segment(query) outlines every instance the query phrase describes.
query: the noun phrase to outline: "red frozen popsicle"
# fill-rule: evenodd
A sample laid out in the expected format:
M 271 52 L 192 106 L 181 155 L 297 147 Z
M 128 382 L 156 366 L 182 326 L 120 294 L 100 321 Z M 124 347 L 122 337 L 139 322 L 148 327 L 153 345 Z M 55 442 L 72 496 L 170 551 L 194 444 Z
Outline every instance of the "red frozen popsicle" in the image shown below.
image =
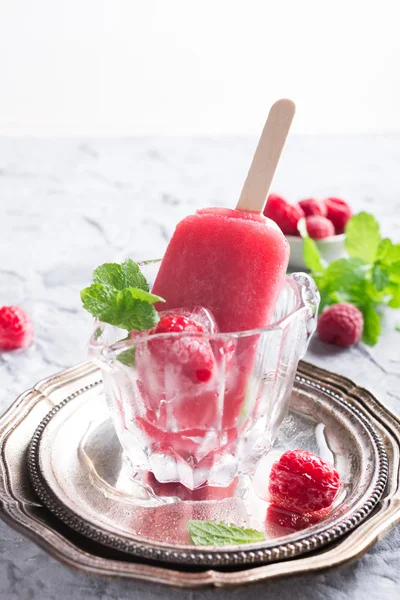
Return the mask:
M 289 257 L 288 242 L 277 225 L 262 215 L 271 182 L 285 142 L 294 113 L 294 104 L 288 100 L 279 100 L 271 109 L 240 197 L 236 210 L 208 208 L 184 219 L 178 224 L 163 259 L 152 291 L 167 300 L 161 310 L 181 307 L 202 306 L 210 310 L 215 318 L 221 332 L 233 332 L 253 329 L 266 326 L 271 322 L 276 301 L 283 284 Z
M 285 276 L 289 255 L 289 245 L 277 225 L 267 218 L 257 213 L 209 207 L 187 217 L 178 224 L 166 252 L 152 291 L 166 299 L 161 310 L 183 307 L 202 306 L 210 310 L 222 332 L 234 332 L 254 329 L 268 325 L 272 318 L 274 308 Z
M 206 308 L 212 314 L 221 333 L 239 332 L 259 329 L 271 323 L 276 303 L 284 282 L 289 256 L 289 245 L 278 226 L 262 214 L 269 189 L 294 113 L 294 104 L 287 100 L 280 100 L 272 107 L 246 180 L 236 209 L 205 208 L 185 218 L 178 224 L 166 251 L 152 290 L 167 301 L 158 307 L 162 311 L 200 307 Z M 209 339 L 216 360 L 213 377 L 203 384 L 176 379 L 173 400 L 166 403 L 179 430 L 171 432 L 157 407 L 151 420 L 148 415 L 139 425 L 153 441 L 158 450 L 171 455 L 175 454 L 188 463 L 204 464 L 204 469 L 210 468 L 222 452 L 234 452 L 242 409 L 255 360 L 259 334 L 255 334 L 235 339 L 232 350 L 224 346 L 226 339 Z M 155 382 L 159 378 L 167 380 L 164 365 L 155 364 L 150 382 Z M 219 418 L 220 434 L 211 437 Z M 257 393 L 253 400 L 257 404 Z

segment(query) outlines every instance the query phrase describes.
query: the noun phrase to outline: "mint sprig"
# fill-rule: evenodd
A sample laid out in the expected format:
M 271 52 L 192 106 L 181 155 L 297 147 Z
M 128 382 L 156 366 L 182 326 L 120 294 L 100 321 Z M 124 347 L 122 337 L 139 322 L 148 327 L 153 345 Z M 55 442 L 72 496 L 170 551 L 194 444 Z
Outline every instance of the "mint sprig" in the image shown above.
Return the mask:
M 381 239 L 379 224 L 376 220 L 373 215 L 365 212 L 361 212 L 350 219 L 347 224 L 346 229 L 345 247 L 347 252 L 350 257 L 361 259 L 369 264 L 373 263 L 375 259 Z
M 135 346 L 131 346 L 131 347 L 124 351 L 118 354 L 117 359 L 120 362 L 127 366 L 132 367 L 135 365 L 135 356 L 136 348 Z
M 189 534 L 192 541 L 195 545 L 215 546 L 232 545 L 236 545 L 264 541 L 265 537 L 264 533 L 254 529 L 241 527 L 234 524 L 225 524 L 227 523 L 208 520 L 188 520 L 188 526 Z
M 93 279 L 94 283 L 108 286 L 117 290 L 123 290 L 126 288 L 138 288 L 147 292 L 149 291 L 149 286 L 146 279 L 140 270 L 139 266 L 132 259 L 128 259 L 121 264 L 115 263 L 106 263 L 98 267 L 93 273 Z
M 138 265 L 130 258 L 121 264 L 113 263 L 106 263 L 97 268 L 93 274 L 94 283 L 81 291 L 81 297 L 84 308 L 101 321 L 129 331 L 134 330 L 141 331 L 150 329 L 155 326 L 159 319 L 158 314 L 153 305 L 158 302 L 164 302 L 162 298 L 149 292 L 149 286 Z
M 400 244 L 395 244 L 388 238 L 382 239 L 378 222 L 370 213 L 361 212 L 350 219 L 346 227 L 345 247 L 349 257 L 337 260 L 327 265 L 321 257 L 317 244 L 309 238 L 305 229 L 299 226 L 299 230 L 304 239 L 303 255 L 306 266 L 310 269 L 321 294 L 320 311 L 332 304 L 340 302 L 349 302 L 358 307 L 363 314 L 364 322 L 363 341 L 371 346 L 377 343 L 381 329 L 381 317 L 380 310 L 382 306 L 400 308 Z

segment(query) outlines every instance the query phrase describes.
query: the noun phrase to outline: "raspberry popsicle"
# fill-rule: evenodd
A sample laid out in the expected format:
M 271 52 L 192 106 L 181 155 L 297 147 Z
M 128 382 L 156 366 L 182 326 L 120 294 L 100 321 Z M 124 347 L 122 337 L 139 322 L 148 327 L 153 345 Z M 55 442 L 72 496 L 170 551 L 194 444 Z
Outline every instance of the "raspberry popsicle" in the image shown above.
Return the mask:
M 271 109 L 240 197 L 236 210 L 213 208 L 200 210 L 182 220 L 177 226 L 163 259 L 152 291 L 166 300 L 162 310 L 182 307 L 201 306 L 211 311 L 221 332 L 232 332 L 248 330 L 266 326 L 271 322 L 275 305 L 283 283 L 289 257 L 289 246 L 279 227 L 262 215 L 271 182 L 285 142 L 294 113 L 294 104 L 288 100 L 279 100 Z
M 269 219 L 255 212 L 217 208 L 207 208 L 187 217 L 178 224 L 166 252 L 152 291 L 166 299 L 161 308 L 167 310 L 180 307 L 202 306 L 208 309 L 214 317 L 221 333 L 249 330 L 268 325 L 272 318 L 274 307 L 284 279 L 289 257 L 289 245 L 277 225 Z
M 289 256 L 289 245 L 278 226 L 262 214 L 269 189 L 294 113 L 294 103 L 283 100 L 272 107 L 236 209 L 210 208 L 199 210 L 179 223 L 166 251 L 152 290 L 166 300 L 158 309 L 164 311 L 191 312 L 196 307 L 209 311 L 215 321 L 217 332 L 223 333 L 256 330 L 271 323 L 276 302 L 284 282 Z M 212 481 L 214 466 L 219 465 L 215 472 L 222 473 L 228 485 L 236 473 L 234 461 L 239 428 L 248 417 L 242 408 L 249 398 L 255 407 L 260 398 L 258 380 L 252 377 L 260 335 L 252 335 L 191 338 L 187 340 L 164 341 L 165 352 L 156 356 L 149 352 L 136 352 L 137 371 L 142 373 L 141 384 L 145 392 L 146 415 L 137 419 L 138 430 L 147 434 L 155 454 L 172 457 L 181 473 L 181 480 L 190 490 Z M 200 380 L 186 371 L 199 356 L 198 350 L 202 349 L 201 358 L 206 360 L 207 376 L 203 376 L 204 366 L 200 365 Z M 168 481 L 160 470 L 154 474 L 162 482 Z

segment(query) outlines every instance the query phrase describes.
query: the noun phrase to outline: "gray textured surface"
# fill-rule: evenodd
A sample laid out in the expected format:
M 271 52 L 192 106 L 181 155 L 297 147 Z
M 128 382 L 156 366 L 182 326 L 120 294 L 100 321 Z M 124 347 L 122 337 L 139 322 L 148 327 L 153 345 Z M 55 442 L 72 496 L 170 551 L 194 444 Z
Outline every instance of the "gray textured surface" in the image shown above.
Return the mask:
M 0 303 L 8 303 L 4 288 L 6 272 L 16 272 L 25 279 L 27 306 L 33 313 L 36 330 L 36 344 L 23 354 L 0 355 L 0 411 L 6 409 L 18 394 L 40 379 L 85 358 L 86 343 L 90 330 L 90 319 L 80 307 L 78 290 L 88 283 L 92 269 L 103 261 L 112 260 L 129 248 L 131 254 L 138 258 L 160 257 L 178 219 L 202 206 L 213 205 L 232 206 L 238 197 L 256 142 L 245 138 L 219 139 L 156 139 L 62 140 L 0 139 Z M 101 580 L 70 571 L 0 522 L 0 599 L 124 599 L 186 598 L 193 600 L 210 599 L 291 598 L 378 599 L 394 598 L 400 589 L 400 528 L 393 531 L 356 563 L 322 574 L 231 590 L 179 591 L 144 583 Z M 324 137 L 293 137 L 289 142 L 273 187 L 292 200 L 307 196 L 340 195 L 350 200 L 355 210 L 366 209 L 378 215 L 384 233 L 398 240 L 400 228 L 400 187 L 398 176 L 400 157 L 400 136 Z M 360 345 L 346 351 L 337 350 L 314 340 L 307 356 L 311 362 L 346 375 L 373 392 L 394 411 L 400 412 L 400 333 L 394 331 L 394 324 L 400 317 L 393 312 L 386 316 L 382 341 L 372 350 Z

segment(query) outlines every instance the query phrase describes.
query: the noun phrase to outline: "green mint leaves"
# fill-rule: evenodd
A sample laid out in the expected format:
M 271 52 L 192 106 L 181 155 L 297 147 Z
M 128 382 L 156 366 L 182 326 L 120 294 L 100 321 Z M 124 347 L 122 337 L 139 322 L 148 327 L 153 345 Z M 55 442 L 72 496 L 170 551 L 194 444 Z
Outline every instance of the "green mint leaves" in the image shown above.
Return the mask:
M 122 352 L 117 356 L 117 360 L 127 366 L 132 367 L 135 365 L 135 355 L 136 347 L 132 346 L 126 350 Z
M 385 305 L 394 308 L 400 308 L 400 244 L 393 244 L 389 238 L 382 239 L 378 222 L 370 213 L 362 212 L 350 218 L 346 228 L 345 246 L 348 256 L 326 265 L 320 254 L 316 243 L 299 228 L 304 240 L 303 254 L 306 265 L 312 273 L 321 294 L 320 310 L 329 305 L 341 302 L 349 302 L 358 307 L 363 314 L 364 320 L 363 340 L 366 344 L 373 345 L 377 343 L 381 329 L 380 307 Z
M 188 520 L 188 526 L 189 534 L 192 541 L 195 545 L 211 545 L 216 546 L 244 544 L 248 543 L 265 541 L 265 534 L 254 529 L 246 529 L 233 524 L 228 525 L 222 522 L 194 520 Z
M 158 322 L 159 318 L 153 304 L 164 300 L 158 296 L 150 293 L 148 284 L 139 267 L 133 260 L 127 259 L 123 264 L 112 263 L 103 264 L 94 271 L 93 276 L 94 283 L 90 286 L 81 291 L 81 297 L 84 308 L 101 321 L 129 331 L 134 330 L 140 331 L 150 329 Z
M 106 263 L 98 267 L 93 273 L 93 277 L 94 283 L 110 287 L 120 291 L 126 288 L 138 288 L 147 292 L 149 291 L 149 286 L 145 278 L 141 272 L 138 265 L 132 259 L 127 259 L 124 263 L 120 264 L 114 263 Z
M 318 248 L 316 244 L 312 239 L 308 237 L 304 237 L 304 241 L 303 252 L 304 260 L 308 268 L 313 272 L 318 273 L 322 273 L 326 266 L 319 252 Z
M 373 263 L 376 256 L 381 239 L 379 224 L 372 215 L 365 212 L 361 212 L 350 219 L 346 227 L 346 232 L 345 247 L 347 252 L 350 257 L 359 258 L 363 260 L 367 263 Z

